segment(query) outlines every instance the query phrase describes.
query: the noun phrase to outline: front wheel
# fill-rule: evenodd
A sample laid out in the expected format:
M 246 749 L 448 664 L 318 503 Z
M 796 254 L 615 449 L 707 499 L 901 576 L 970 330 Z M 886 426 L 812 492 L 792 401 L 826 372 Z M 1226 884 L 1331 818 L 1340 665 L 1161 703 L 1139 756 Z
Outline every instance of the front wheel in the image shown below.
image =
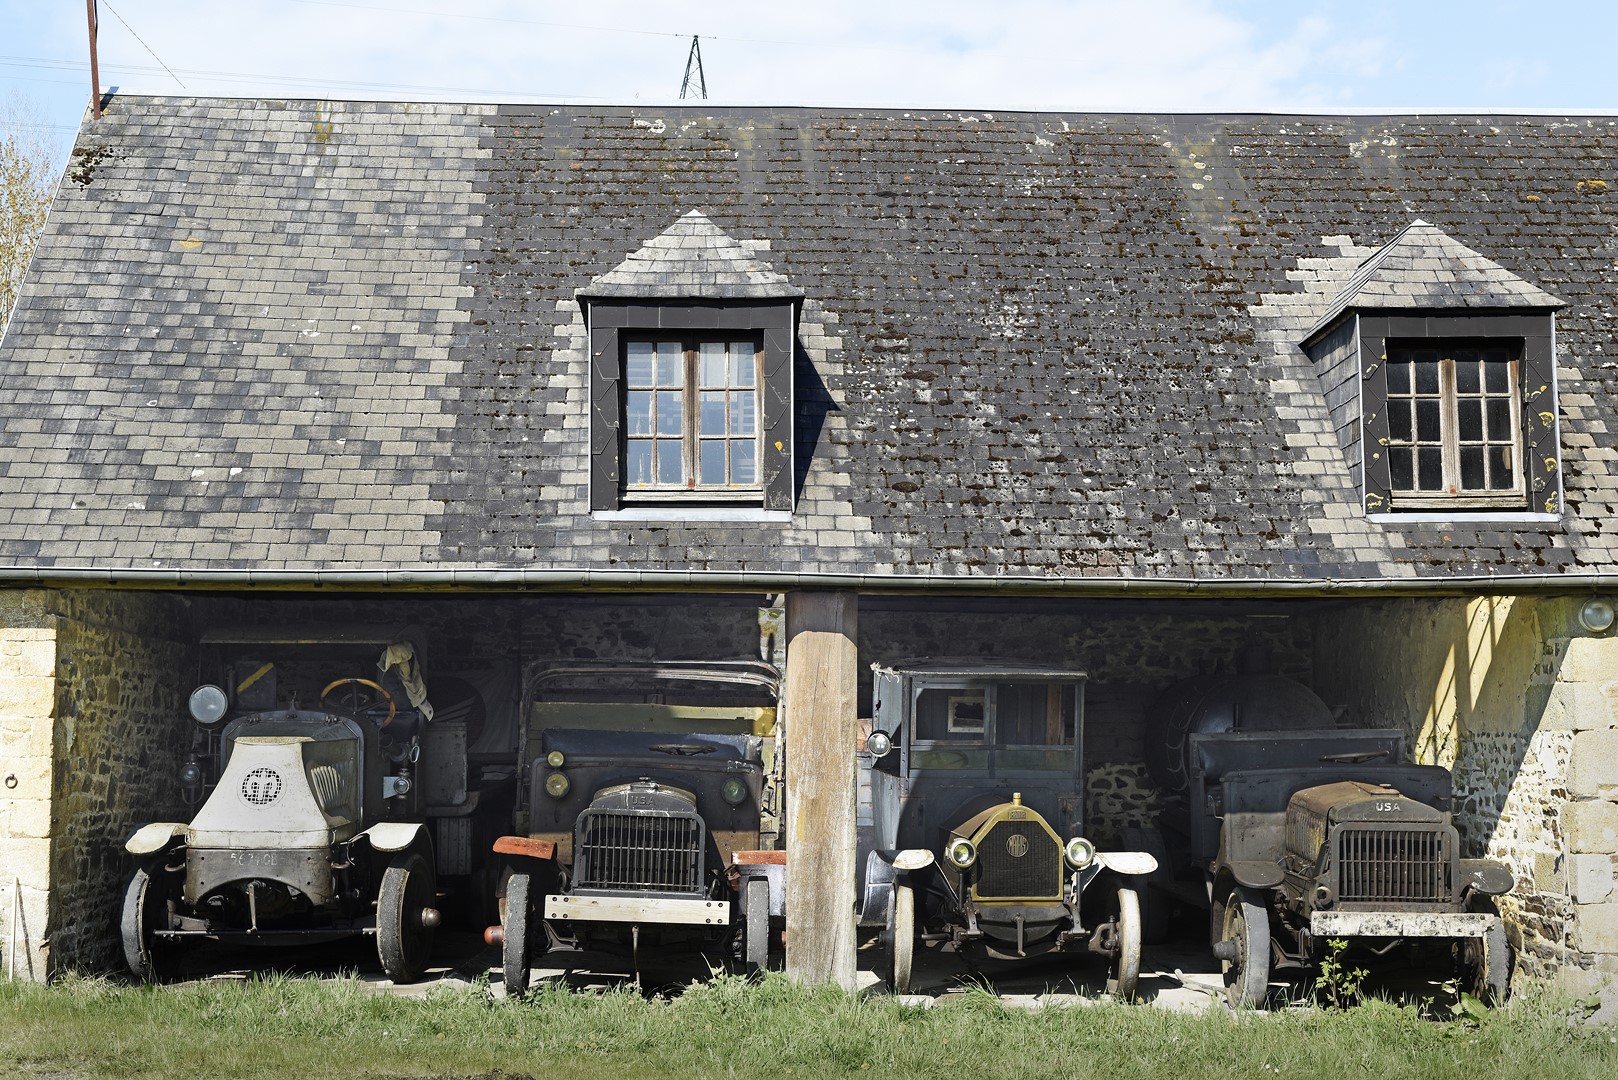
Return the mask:
M 914 890 L 909 884 L 901 882 L 894 886 L 890 916 L 889 943 L 889 953 L 891 960 L 891 985 L 894 993 L 907 994 L 911 991 L 915 941 L 915 909 Z
M 383 875 L 377 905 L 377 949 L 384 971 L 394 983 L 406 983 L 417 980 L 426 968 L 439 916 L 436 907 L 436 884 L 434 872 L 424 857 L 415 851 L 396 856 Z
M 762 974 L 768 967 L 770 932 L 770 901 L 769 884 L 767 880 L 754 878 L 746 882 L 744 896 L 743 958 L 745 973 L 750 976 Z
M 1475 944 L 1475 962 L 1472 973 L 1472 993 L 1485 1004 L 1496 1005 L 1503 1003 L 1507 997 L 1511 965 L 1510 951 L 1504 926 L 1497 921 Z
M 126 887 L 120 921 L 122 943 L 127 966 L 137 979 L 147 982 L 159 982 L 166 976 L 173 948 L 156 937 L 155 930 L 168 928 L 168 896 L 162 879 L 156 878 L 149 867 L 136 868 Z
M 526 994 L 530 980 L 530 952 L 528 940 L 528 928 L 530 920 L 529 901 L 531 878 L 527 873 L 513 873 L 507 881 L 505 903 L 502 954 L 502 960 L 505 988 L 508 997 L 520 998 Z
M 1270 939 L 1268 911 L 1255 890 L 1236 884 L 1227 896 L 1222 923 L 1222 937 L 1219 944 L 1227 955 L 1221 961 L 1227 1000 L 1233 1008 L 1262 1008 L 1267 1000 L 1270 966 Z
M 1107 989 L 1117 999 L 1127 1001 L 1135 997 L 1141 968 L 1142 924 L 1139 892 L 1132 886 L 1123 886 L 1118 889 L 1117 952 L 1111 963 Z

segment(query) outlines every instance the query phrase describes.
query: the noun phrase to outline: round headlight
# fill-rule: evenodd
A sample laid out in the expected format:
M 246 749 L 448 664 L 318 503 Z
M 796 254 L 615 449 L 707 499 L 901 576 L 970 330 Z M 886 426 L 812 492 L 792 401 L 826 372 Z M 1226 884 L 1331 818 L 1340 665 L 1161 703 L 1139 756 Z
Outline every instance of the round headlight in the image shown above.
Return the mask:
M 189 711 L 196 722 L 205 725 L 216 724 L 227 712 L 228 701 L 224 690 L 217 686 L 205 684 L 194 690 L 189 700 Z
M 871 733 L 866 740 L 865 749 L 876 758 L 881 758 L 890 753 L 893 747 L 891 737 L 885 732 L 877 730 Z
M 1592 633 L 1603 633 L 1611 628 L 1615 621 L 1615 611 L 1613 603 L 1601 598 L 1591 598 L 1582 605 L 1578 616 L 1581 627 Z
M 545 790 L 552 798 L 561 799 L 569 792 L 571 785 L 567 776 L 558 772 L 550 774 L 545 781 Z
M 1069 864 L 1076 869 L 1082 869 L 1093 863 L 1095 856 L 1095 848 L 1093 843 L 1082 837 L 1074 837 L 1068 841 L 1064 849 L 1064 856 Z
M 564 754 L 558 750 L 553 750 L 546 756 L 546 761 L 549 766 L 554 769 L 559 769 L 564 765 L 565 761 Z
M 746 799 L 748 793 L 746 785 L 741 778 L 733 776 L 725 780 L 721 789 L 721 794 L 724 801 L 733 806 L 738 805 Z
M 958 871 L 964 871 L 971 868 L 975 863 L 977 856 L 977 850 L 975 845 L 971 840 L 964 838 L 957 838 L 947 846 L 945 854 L 948 861 Z
M 188 788 L 200 787 L 203 782 L 203 772 L 200 764 L 195 761 L 189 761 L 182 766 L 179 775 L 179 779 L 182 786 Z

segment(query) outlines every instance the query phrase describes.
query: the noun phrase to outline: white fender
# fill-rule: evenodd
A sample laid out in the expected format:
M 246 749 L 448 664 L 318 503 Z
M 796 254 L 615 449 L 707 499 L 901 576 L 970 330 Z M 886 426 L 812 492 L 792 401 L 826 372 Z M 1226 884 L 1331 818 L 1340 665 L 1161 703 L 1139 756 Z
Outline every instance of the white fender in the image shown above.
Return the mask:
M 1157 870 L 1158 864 L 1154 856 L 1149 853 L 1140 851 L 1128 851 L 1124 852 L 1097 852 L 1096 861 L 1106 868 L 1121 874 L 1137 876 L 1148 875 Z
M 934 862 L 934 855 L 930 849 L 904 849 L 897 852 L 892 861 L 892 865 L 899 870 L 908 871 L 913 871 L 925 868 Z
M 154 854 L 168 846 L 172 840 L 185 834 L 187 829 L 186 824 L 169 822 L 147 824 L 136 831 L 125 843 L 126 852 L 141 856 Z
M 358 835 L 368 839 L 373 849 L 385 852 L 394 852 L 403 850 L 413 845 L 426 827 L 420 823 L 394 822 L 377 823 Z

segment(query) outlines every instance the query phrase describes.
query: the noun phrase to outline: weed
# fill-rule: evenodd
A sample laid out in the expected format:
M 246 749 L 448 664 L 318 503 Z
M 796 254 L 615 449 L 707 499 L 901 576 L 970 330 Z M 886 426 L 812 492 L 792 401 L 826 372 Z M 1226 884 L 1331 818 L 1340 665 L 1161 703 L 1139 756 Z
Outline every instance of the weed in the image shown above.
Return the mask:
M 1319 963 L 1316 984 L 1318 990 L 1324 993 L 1328 1004 L 1335 1008 L 1345 1008 L 1363 1001 L 1363 984 L 1369 973 L 1365 968 L 1349 967 L 1344 961 L 1344 954 L 1348 947 L 1347 940 L 1337 938 L 1327 939 L 1326 953 Z

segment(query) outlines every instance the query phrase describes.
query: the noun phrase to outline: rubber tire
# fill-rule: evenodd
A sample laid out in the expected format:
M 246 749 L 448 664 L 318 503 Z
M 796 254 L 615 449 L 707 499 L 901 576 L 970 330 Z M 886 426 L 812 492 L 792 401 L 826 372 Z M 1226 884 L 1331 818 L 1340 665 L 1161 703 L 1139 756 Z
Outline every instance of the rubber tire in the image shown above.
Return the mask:
M 915 942 L 915 900 L 913 887 L 905 883 L 895 883 L 891 900 L 890 929 L 891 987 L 895 994 L 906 994 L 911 993 Z
M 531 957 L 528 938 L 530 919 L 530 876 L 526 873 L 514 873 L 507 879 L 503 923 L 502 964 L 506 996 L 521 999 L 529 990 Z
M 744 892 L 743 960 L 745 973 L 750 976 L 759 975 L 768 969 L 770 937 L 770 894 L 768 881 L 764 879 L 753 879 L 746 882 Z
M 1107 991 L 1120 1001 L 1133 1001 L 1137 989 L 1141 966 L 1143 928 L 1140 893 L 1133 885 L 1125 885 L 1118 888 L 1117 954 L 1111 962 Z
M 1226 996 L 1231 1007 L 1261 1009 L 1267 1003 L 1271 947 L 1268 910 L 1255 891 L 1237 884 L 1226 899 L 1221 940 L 1235 940 L 1238 954 L 1234 961 L 1221 960 Z
M 413 982 L 421 976 L 431 955 L 435 928 L 422 926 L 419 914 L 422 908 L 433 906 L 436 900 L 436 883 L 433 871 L 421 853 L 409 852 L 395 856 L 383 875 L 377 905 L 377 950 L 385 973 L 396 984 Z
M 1503 924 L 1498 923 L 1478 940 L 1479 960 L 1472 973 L 1472 994 L 1485 1004 L 1492 1006 L 1504 1003 L 1508 993 L 1512 962 L 1509 944 Z
M 120 921 L 120 929 L 126 962 L 132 974 L 141 981 L 153 983 L 164 981 L 173 950 L 153 936 L 159 918 L 166 918 L 167 903 L 162 887 L 154 880 L 148 868 L 140 867 L 135 870 L 126 887 Z

